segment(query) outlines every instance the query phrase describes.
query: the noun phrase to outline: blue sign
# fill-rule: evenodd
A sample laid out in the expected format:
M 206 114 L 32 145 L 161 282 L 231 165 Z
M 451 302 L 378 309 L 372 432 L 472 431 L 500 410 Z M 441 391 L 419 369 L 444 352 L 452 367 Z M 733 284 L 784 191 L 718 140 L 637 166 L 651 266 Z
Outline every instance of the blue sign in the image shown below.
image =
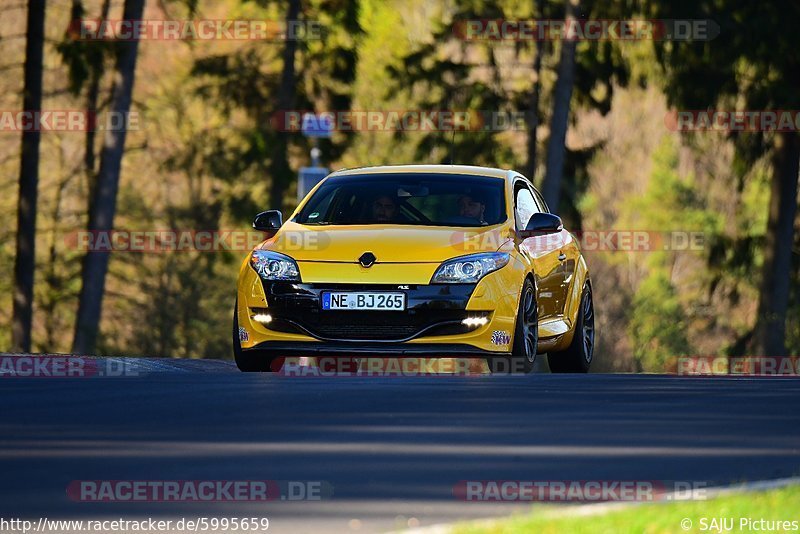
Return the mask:
M 324 178 L 330 173 L 329 169 L 322 167 L 301 167 L 298 175 L 297 194 L 298 201 L 302 200 L 308 193 L 314 187 Z
M 313 113 L 307 113 L 303 115 L 302 122 L 302 132 L 306 137 L 315 138 L 330 138 L 333 130 L 333 119 L 329 114 L 323 114 L 317 115 Z

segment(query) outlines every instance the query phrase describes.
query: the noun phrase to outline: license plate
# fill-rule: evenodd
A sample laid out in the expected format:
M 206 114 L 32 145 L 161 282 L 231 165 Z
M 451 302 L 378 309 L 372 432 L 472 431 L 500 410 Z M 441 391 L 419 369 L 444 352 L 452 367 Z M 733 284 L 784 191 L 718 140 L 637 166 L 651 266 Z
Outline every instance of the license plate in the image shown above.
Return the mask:
M 321 304 L 323 310 L 365 310 L 388 311 L 401 311 L 405 310 L 405 295 L 401 293 L 371 292 L 323 292 Z

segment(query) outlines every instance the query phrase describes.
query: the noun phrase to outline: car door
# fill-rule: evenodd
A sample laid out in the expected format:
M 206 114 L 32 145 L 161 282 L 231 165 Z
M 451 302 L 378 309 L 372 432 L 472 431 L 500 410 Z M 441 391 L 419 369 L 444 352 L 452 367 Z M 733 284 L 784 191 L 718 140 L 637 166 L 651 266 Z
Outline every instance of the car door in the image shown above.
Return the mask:
M 563 309 L 563 272 L 561 263 L 559 259 L 560 249 L 558 241 L 559 236 L 534 236 L 520 240 L 519 244 L 520 252 L 530 258 L 534 266 L 534 275 L 536 279 L 538 291 L 537 296 L 539 320 L 551 318 L 561 314 Z M 543 211 L 537 203 L 529 186 L 522 180 L 518 180 L 514 186 L 515 216 L 515 226 L 518 231 L 524 230 L 531 216 L 535 213 Z
M 558 236 L 553 236 L 552 245 L 558 249 L 558 259 L 559 263 L 558 276 L 560 283 L 555 296 L 556 315 L 566 315 L 566 308 L 569 294 L 578 262 L 580 257 L 580 250 L 574 236 L 567 229 L 562 229 Z M 538 206 L 543 212 L 550 213 L 549 209 L 538 191 L 534 187 L 533 192 L 534 198 Z

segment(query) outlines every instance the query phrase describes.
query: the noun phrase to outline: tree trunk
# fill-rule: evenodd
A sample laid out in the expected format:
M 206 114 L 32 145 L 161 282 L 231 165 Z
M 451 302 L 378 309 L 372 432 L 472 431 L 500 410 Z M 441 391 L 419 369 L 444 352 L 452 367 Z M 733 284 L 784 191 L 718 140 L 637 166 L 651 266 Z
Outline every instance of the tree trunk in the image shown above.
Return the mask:
M 286 189 L 290 178 L 291 170 L 288 163 L 287 155 L 288 141 L 286 132 L 277 131 L 276 136 L 276 141 L 273 147 L 269 170 L 271 182 L 271 189 L 270 194 L 271 208 L 281 210 Z M 283 51 L 283 66 L 280 85 L 277 97 L 278 111 L 282 112 L 290 110 L 294 100 L 295 84 L 295 55 L 297 47 L 296 39 L 287 38 Z M 290 0 L 286 17 L 287 27 L 298 18 L 300 9 L 300 0 Z
M 82 283 L 72 351 L 79 354 L 88 354 L 94 352 L 100 320 L 106 273 L 108 269 L 109 252 L 89 251 L 84 258 L 82 273 Z M 115 213 L 120 171 L 126 135 L 125 127 L 105 132 L 100 158 L 100 166 L 93 195 L 92 208 L 89 213 L 88 230 L 94 232 L 107 232 L 112 230 Z M 127 117 L 131 104 L 138 47 L 138 40 L 118 42 L 118 46 L 110 111 L 121 117 Z M 142 20 L 145 0 L 125 0 L 123 20 Z
M 786 356 L 786 321 L 791 285 L 791 272 L 792 250 L 794 239 L 794 223 L 797 211 L 798 177 L 800 170 L 800 135 L 794 131 L 780 133 L 774 155 L 764 261 L 759 300 L 754 349 L 757 356 Z
M 40 132 L 36 129 L 22 133 L 21 157 L 18 198 L 16 248 L 14 272 L 13 316 L 12 325 L 12 345 L 14 351 L 29 352 L 31 348 L 31 336 L 33 292 L 35 265 L 35 248 Z M 45 10 L 45 0 L 30 0 L 28 6 L 27 21 L 26 56 L 24 68 L 24 87 L 23 110 L 34 113 L 41 111 Z
M 90 192 L 87 207 L 90 213 L 92 210 L 93 191 L 96 187 L 95 160 L 95 142 L 96 132 L 95 128 L 87 128 L 85 135 L 84 172 L 87 179 L 88 191 Z M 87 112 L 92 117 L 96 116 L 100 90 L 100 84 L 103 73 L 103 61 L 98 65 L 92 66 L 90 70 L 90 79 L 87 94 Z M 110 0 L 104 0 L 101 9 L 99 20 L 104 21 L 108 19 L 108 15 L 110 8 Z
M 532 94 L 528 120 L 528 127 L 529 131 L 528 142 L 528 160 L 526 168 L 527 175 L 532 182 L 535 177 L 537 164 L 539 113 L 539 108 L 541 89 L 541 66 L 546 42 L 543 40 L 535 42 L 536 49 L 534 61 L 534 71 L 536 78 Z M 544 18 L 544 0 L 536 0 L 536 16 L 540 19 Z
M 70 173 L 60 180 L 56 187 L 54 204 L 49 219 L 54 222 L 51 226 L 47 262 L 43 270 L 45 284 L 47 288 L 40 307 L 43 317 L 45 340 L 43 348 L 44 352 L 52 352 L 56 350 L 61 339 L 57 307 L 62 297 L 64 281 L 67 279 L 64 275 L 64 262 L 59 262 L 57 246 L 59 229 L 58 223 L 61 219 L 64 192 L 71 179 Z M 58 149 L 61 154 L 60 161 L 60 168 L 65 169 L 63 150 L 59 145 Z
M 564 164 L 566 135 L 568 127 L 570 103 L 574 85 L 575 67 L 576 41 L 572 39 L 564 39 L 561 44 L 560 62 L 558 69 L 558 76 L 554 90 L 554 100 L 547 154 L 547 165 L 545 177 L 542 188 L 542 194 L 545 201 L 553 212 L 558 212 L 562 185 L 562 179 Z M 565 0 L 565 21 L 568 26 L 574 22 L 579 8 L 579 0 Z

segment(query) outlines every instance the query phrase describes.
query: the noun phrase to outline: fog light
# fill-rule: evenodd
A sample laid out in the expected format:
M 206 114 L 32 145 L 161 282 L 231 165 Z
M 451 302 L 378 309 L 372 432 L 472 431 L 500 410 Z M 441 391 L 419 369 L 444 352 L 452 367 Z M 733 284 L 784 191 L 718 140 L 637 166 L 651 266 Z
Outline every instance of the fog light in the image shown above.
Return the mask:
M 266 324 L 271 322 L 272 321 L 272 317 L 268 314 L 259 313 L 254 315 L 253 316 L 253 320 L 262 324 Z
M 469 327 L 476 327 L 486 325 L 488 322 L 488 318 L 484 316 L 478 316 L 474 317 L 468 317 L 462 320 L 462 324 Z

